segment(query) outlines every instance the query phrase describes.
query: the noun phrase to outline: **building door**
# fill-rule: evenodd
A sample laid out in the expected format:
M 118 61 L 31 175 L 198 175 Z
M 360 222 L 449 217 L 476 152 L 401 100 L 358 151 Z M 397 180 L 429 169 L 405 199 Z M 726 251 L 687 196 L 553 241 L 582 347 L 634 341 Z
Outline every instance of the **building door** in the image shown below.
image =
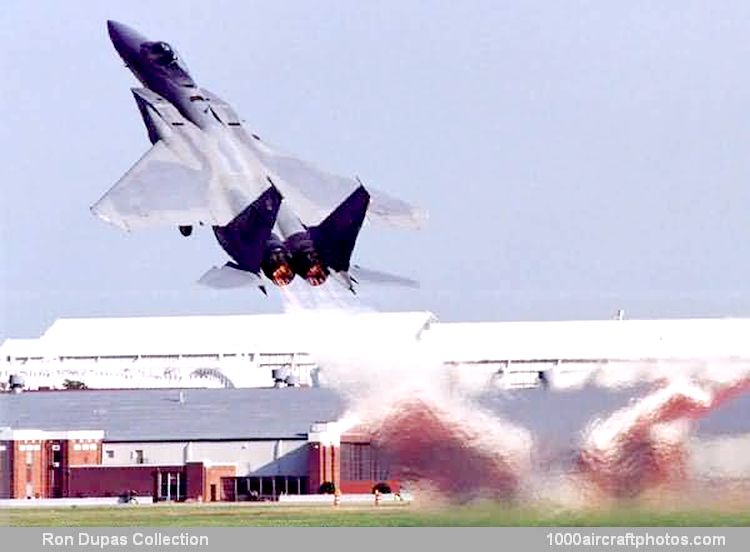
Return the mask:
M 184 475 L 180 472 L 157 471 L 156 474 L 156 482 L 158 490 L 157 500 L 174 501 L 180 501 L 186 499 L 186 481 Z
M 33 467 L 33 454 L 31 451 L 27 451 L 25 461 L 26 459 L 26 473 L 25 496 L 27 498 L 34 498 L 34 490 Z
M 217 501 L 217 486 L 214 482 L 210 486 L 210 501 L 213 502 Z
M 62 445 L 61 441 L 53 441 L 48 444 L 49 448 L 48 455 L 50 459 L 50 463 L 48 467 L 48 496 L 51 498 L 61 498 L 63 495 L 63 483 L 64 477 Z

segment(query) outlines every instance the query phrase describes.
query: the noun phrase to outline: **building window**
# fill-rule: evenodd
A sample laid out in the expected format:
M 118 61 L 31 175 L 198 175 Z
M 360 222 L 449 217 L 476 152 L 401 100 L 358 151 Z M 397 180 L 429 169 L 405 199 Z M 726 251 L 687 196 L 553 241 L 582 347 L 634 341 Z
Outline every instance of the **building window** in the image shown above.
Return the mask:
M 107 450 L 105 451 L 107 459 L 113 459 L 114 457 L 114 450 Z
M 233 501 L 254 501 L 270 499 L 275 500 L 281 495 L 296 495 L 308 493 L 308 478 L 304 476 L 254 476 L 252 477 L 242 477 L 222 478 L 223 499 Z
M 144 459 L 144 452 L 142 449 L 138 449 L 134 451 L 135 464 L 144 464 L 145 460 Z
M 385 480 L 389 478 L 388 467 L 384 459 L 378 457 L 377 449 L 369 443 L 341 443 L 340 449 L 341 457 L 340 471 L 342 480 L 356 481 L 371 480 Z

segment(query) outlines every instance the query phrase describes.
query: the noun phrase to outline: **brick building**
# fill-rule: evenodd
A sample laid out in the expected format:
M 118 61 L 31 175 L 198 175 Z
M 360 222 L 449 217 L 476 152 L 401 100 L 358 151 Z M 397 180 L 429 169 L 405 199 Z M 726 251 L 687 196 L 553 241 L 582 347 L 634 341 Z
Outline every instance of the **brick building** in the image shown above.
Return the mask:
M 55 497 L 116 497 L 130 491 L 158 500 L 237 501 L 316 493 L 328 481 L 343 493 L 368 493 L 378 483 L 387 483 L 395 492 L 401 484 L 365 433 L 356 433 L 356 428 L 342 431 L 338 422 L 348 409 L 342 398 L 329 388 L 277 388 L 157 390 L 97 390 L 0 393 L 0 498 Z M 587 386 L 577 390 L 557 392 L 534 389 L 504 394 L 491 389 L 476 398 L 478 408 L 532 431 L 540 447 L 540 460 L 568 457 L 588 423 L 629 404 L 647 390 L 621 387 L 607 391 Z M 750 394 L 744 392 L 709 415 L 694 421 L 694 433 L 687 445 L 689 469 L 699 478 L 719 477 L 739 481 L 750 480 Z M 486 476 L 480 472 L 459 475 L 468 481 Z M 441 454 L 439 450 L 424 450 L 425 454 Z
M 387 466 L 374 462 L 378 455 L 361 451 L 371 446 L 358 436 L 340 435 L 336 423 L 317 420 L 336 420 L 344 408 L 340 399 L 330 391 L 314 388 L 215 390 L 208 389 L 176 390 L 58 391 L 0 395 L 0 436 L 0 498 L 71 498 L 119 496 L 130 493 L 159 500 L 227 501 L 277 498 L 283 494 L 316 494 L 323 483 L 329 482 L 342 492 L 370 492 L 377 483 L 386 482 L 396 491 L 399 482 L 389 480 Z
M 68 489 L 69 480 L 66 475 L 71 467 L 101 464 L 101 455 L 102 431 L 49 431 L 5 428 L 0 431 L 0 497 L 19 497 L 33 498 L 65 496 Z

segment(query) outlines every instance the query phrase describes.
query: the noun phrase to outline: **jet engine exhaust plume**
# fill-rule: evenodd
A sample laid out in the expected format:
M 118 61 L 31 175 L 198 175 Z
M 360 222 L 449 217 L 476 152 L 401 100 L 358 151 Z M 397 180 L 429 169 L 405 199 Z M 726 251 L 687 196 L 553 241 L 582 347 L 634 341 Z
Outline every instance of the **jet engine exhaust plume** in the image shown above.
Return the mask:
M 291 253 L 291 265 L 295 272 L 303 278 L 312 286 L 319 286 L 326 282 L 328 275 L 328 271 L 323 264 L 311 238 L 308 232 L 304 231 L 293 235 L 288 238 L 285 245 Z
M 282 287 L 288 285 L 293 280 L 295 275 L 291 267 L 288 263 L 283 263 L 276 265 L 269 277 L 275 285 Z
M 678 379 L 667 383 L 631 405 L 617 411 L 605 420 L 597 420 L 587 429 L 578 461 L 579 472 L 600 490 L 613 497 L 626 497 L 635 496 L 652 487 L 664 484 L 679 484 L 689 479 L 687 444 L 694 421 L 711 413 L 731 398 L 750 389 L 750 374 L 746 373 L 731 381 L 700 381 Z
M 318 286 L 323 284 L 326 280 L 328 275 L 326 270 L 320 262 L 320 261 L 315 260 L 310 266 L 306 273 L 304 277 L 307 282 L 312 286 Z
M 290 286 L 279 288 L 283 302 L 285 312 L 289 314 L 314 314 L 322 311 L 329 314 L 345 312 L 349 317 L 357 313 L 371 312 L 371 310 L 362 304 L 359 298 L 341 286 L 335 285 L 328 285 L 314 286 L 293 284 Z M 326 335 L 323 339 L 329 341 L 333 338 Z
M 291 266 L 291 255 L 284 245 L 273 236 L 267 245 L 263 261 L 261 267 L 265 275 L 277 286 L 282 287 L 290 284 L 295 277 L 295 273 Z

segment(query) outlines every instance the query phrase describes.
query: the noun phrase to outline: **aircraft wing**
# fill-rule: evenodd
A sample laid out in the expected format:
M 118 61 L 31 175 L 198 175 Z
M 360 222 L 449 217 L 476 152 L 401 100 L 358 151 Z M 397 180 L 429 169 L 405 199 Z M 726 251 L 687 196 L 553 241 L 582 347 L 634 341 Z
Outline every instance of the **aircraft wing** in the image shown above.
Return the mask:
M 208 90 L 202 89 L 203 94 L 210 98 L 212 107 L 218 118 L 227 124 L 261 160 L 276 186 L 305 225 L 312 226 L 320 223 L 362 184 L 358 179 L 339 176 L 321 170 L 309 163 L 287 154 L 267 144 L 255 135 L 245 131 L 239 118 L 229 104 Z M 427 220 L 426 213 L 401 200 L 381 191 L 365 185 L 370 197 L 366 218 L 371 221 L 404 228 L 421 228 Z
M 358 179 L 335 175 L 321 170 L 309 163 L 271 148 L 259 140 L 253 139 L 251 145 L 270 172 L 276 175 L 274 182 L 279 190 L 305 224 L 314 225 L 321 222 L 362 184 Z M 368 221 L 399 227 L 415 229 L 423 226 L 426 221 L 426 213 L 401 200 L 369 186 L 365 184 L 365 188 L 370 195 L 370 202 L 366 217 Z
M 278 176 L 274 181 L 284 197 L 288 199 L 292 206 L 304 223 L 312 225 L 320 222 L 358 188 L 363 184 L 355 178 L 349 178 L 325 172 L 306 162 L 291 156 L 276 152 L 264 144 L 259 150 L 263 153 L 262 158 L 267 168 Z M 364 186 L 370 195 L 370 203 L 366 217 L 368 221 L 404 228 L 421 228 L 426 220 L 425 214 L 407 203 L 369 186 Z
M 130 230 L 162 225 L 187 226 L 200 224 L 225 226 L 270 187 L 271 183 L 261 176 L 222 170 L 210 143 L 206 141 L 201 130 L 185 119 L 169 102 L 147 89 L 132 89 L 154 145 L 90 210 L 99 217 L 126 230 Z
M 213 219 L 208 199 L 210 180 L 202 171 L 189 168 L 180 162 L 179 158 L 160 140 L 91 208 L 92 212 L 104 220 L 128 230 L 159 225 L 192 225 L 202 222 L 211 223 Z

